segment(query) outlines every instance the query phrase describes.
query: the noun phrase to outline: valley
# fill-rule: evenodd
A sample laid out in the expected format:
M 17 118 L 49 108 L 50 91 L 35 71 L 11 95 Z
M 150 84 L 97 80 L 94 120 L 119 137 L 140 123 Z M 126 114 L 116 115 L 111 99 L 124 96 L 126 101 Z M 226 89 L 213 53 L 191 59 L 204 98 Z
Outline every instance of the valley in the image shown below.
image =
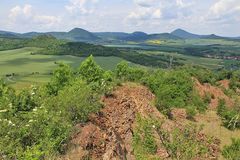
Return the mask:
M 38 33 L 34 32 L 22 34 L 0 32 L 0 78 L 0 125 L 1 129 L 0 134 L 0 159 L 51 159 L 56 160 L 101 159 L 134 159 L 138 160 L 165 159 L 187 159 L 191 160 L 202 159 L 238 160 L 238 150 L 240 134 L 239 108 L 240 100 L 240 77 L 239 70 L 240 64 L 238 59 L 240 48 L 239 40 L 213 35 L 200 35 L 192 34 L 182 30 L 177 30 L 171 33 L 147 34 L 142 32 L 126 33 L 92 33 L 82 29 L 75 28 L 69 32 L 56 32 Z M 9 144 L 6 149 L 5 144 Z

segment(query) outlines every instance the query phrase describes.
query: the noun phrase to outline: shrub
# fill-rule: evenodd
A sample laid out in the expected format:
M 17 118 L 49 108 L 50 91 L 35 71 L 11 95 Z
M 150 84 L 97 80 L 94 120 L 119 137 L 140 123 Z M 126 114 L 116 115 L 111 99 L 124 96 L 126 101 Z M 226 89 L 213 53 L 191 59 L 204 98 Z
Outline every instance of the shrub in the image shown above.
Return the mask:
M 72 84 L 71 85 L 66 87 L 62 90 L 59 93 L 59 95 L 48 100 L 47 104 L 49 109 L 53 112 L 61 112 L 60 114 L 67 120 L 71 122 L 77 123 L 78 122 L 84 122 L 87 120 L 89 113 L 96 112 L 100 109 L 100 105 L 98 102 L 99 97 L 92 91 L 90 87 L 85 84 L 82 80 L 78 80 Z
M 236 109 L 238 108 L 233 108 L 231 109 L 226 107 L 225 101 L 222 99 L 219 100 L 218 108 L 217 112 L 220 117 L 222 118 L 223 124 L 223 125 L 229 129 L 234 130 L 232 129 L 240 128 L 240 114 L 238 110 Z
M 206 144 L 205 143 L 198 140 L 198 135 L 199 131 L 195 126 L 189 125 L 190 126 L 185 126 L 184 129 L 177 129 L 177 128 L 172 131 L 168 132 L 164 131 L 160 128 L 157 128 L 157 132 L 164 147 L 167 151 L 171 159 L 184 159 L 188 160 L 195 159 L 200 159 L 204 158 L 208 154 L 210 155 Z M 211 144 L 212 140 L 212 139 L 209 138 L 207 143 Z

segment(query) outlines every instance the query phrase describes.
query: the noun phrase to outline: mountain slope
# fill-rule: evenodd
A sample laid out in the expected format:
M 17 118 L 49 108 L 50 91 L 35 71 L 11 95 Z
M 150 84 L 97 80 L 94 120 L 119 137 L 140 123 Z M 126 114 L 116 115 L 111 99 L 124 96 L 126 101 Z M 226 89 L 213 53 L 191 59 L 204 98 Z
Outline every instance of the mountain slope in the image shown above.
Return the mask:
M 17 33 L 5 31 L 0 31 L 0 37 L 3 38 L 20 38 L 21 35 Z
M 193 34 L 184 30 L 180 29 L 177 29 L 172 32 L 171 33 L 172 35 L 185 39 L 194 39 L 199 38 L 202 36 L 195 34 Z
M 95 41 L 99 39 L 100 39 L 100 38 L 96 36 L 92 33 L 83 29 L 79 28 L 75 28 L 73 29 L 67 33 L 66 32 L 66 36 L 65 34 L 66 39 L 74 41 Z M 60 34 L 62 34 L 61 32 Z
M 60 159 L 64 160 L 73 159 L 85 159 L 86 157 L 89 159 L 103 159 L 107 160 L 114 159 L 164 159 L 171 158 L 172 154 L 165 145 L 167 141 L 161 136 L 163 130 L 165 135 L 174 133 L 173 129 L 180 128 L 184 131 L 179 133 L 179 137 L 187 133 L 184 128 L 187 124 L 181 119 L 176 119 L 176 121 L 166 119 L 164 115 L 159 112 L 152 102 L 154 101 L 155 97 L 149 90 L 147 87 L 132 83 L 128 83 L 121 86 L 116 88 L 116 89 L 111 96 L 101 98 L 104 106 L 99 113 L 91 115 L 89 118 L 89 122 L 85 124 L 78 124 L 76 127 L 77 133 L 73 135 L 67 146 L 68 150 Z M 219 149 L 217 144 L 209 142 L 205 135 L 191 132 L 191 136 L 199 140 L 203 148 L 203 146 L 210 151 L 203 155 L 193 155 L 198 159 L 208 159 L 211 157 L 217 158 Z M 162 123 L 159 127 L 157 122 Z M 185 145 L 183 141 L 181 145 Z
M 179 39 L 183 39 L 179 37 L 168 33 L 162 33 L 160 34 L 153 34 L 149 35 L 148 40 L 159 39 L 172 39 L 176 40 Z
M 101 38 L 105 40 L 116 40 L 123 39 L 129 36 L 129 35 L 128 33 L 120 32 L 95 32 L 94 35 Z

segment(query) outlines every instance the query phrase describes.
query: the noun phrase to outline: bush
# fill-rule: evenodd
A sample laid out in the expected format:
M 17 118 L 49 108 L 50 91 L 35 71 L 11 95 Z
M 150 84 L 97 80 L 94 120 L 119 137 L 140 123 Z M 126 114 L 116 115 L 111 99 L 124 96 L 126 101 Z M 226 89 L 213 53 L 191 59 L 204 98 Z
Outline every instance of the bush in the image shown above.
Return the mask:
M 191 102 L 191 96 L 193 92 L 193 81 L 188 73 L 187 73 L 183 71 L 171 71 L 165 72 L 161 70 L 159 70 L 148 77 L 144 79 L 144 84 L 145 84 L 156 94 L 157 100 L 157 105 L 158 109 L 164 113 L 165 113 L 169 112 L 171 108 L 175 107 L 180 108 L 185 108 L 189 103 L 190 105 L 189 99 Z
M 225 158 L 228 160 L 239 160 L 240 146 L 240 139 L 232 139 L 232 144 L 229 146 L 225 146 L 222 152 L 222 154 L 224 157 Z
M 209 154 L 207 144 L 197 139 L 199 131 L 195 126 L 189 125 L 190 126 L 185 126 L 184 129 L 177 129 L 177 128 L 172 131 L 168 132 L 164 131 L 160 128 L 157 128 L 157 132 L 164 147 L 167 151 L 171 159 L 184 159 L 188 160 L 195 159 L 200 159 L 205 158 L 206 155 Z M 208 143 L 211 144 L 212 140 L 212 139 L 208 138 Z
M 70 122 L 78 123 L 79 122 L 85 122 L 87 119 L 89 114 L 93 112 L 97 112 L 100 108 L 100 104 L 98 103 L 98 99 L 99 99 L 98 95 L 93 92 L 90 87 L 85 84 L 82 80 L 78 80 L 69 86 L 65 87 L 64 89 L 59 92 L 59 95 L 48 100 L 46 103 L 48 105 L 48 109 L 52 111 L 53 112 L 61 112 L 60 115 Z
M 231 79 L 230 80 L 230 85 L 229 83 L 230 89 L 234 89 L 232 90 L 237 91 L 237 89 L 240 89 L 240 70 L 236 70 L 238 71 L 233 72 L 233 75 Z

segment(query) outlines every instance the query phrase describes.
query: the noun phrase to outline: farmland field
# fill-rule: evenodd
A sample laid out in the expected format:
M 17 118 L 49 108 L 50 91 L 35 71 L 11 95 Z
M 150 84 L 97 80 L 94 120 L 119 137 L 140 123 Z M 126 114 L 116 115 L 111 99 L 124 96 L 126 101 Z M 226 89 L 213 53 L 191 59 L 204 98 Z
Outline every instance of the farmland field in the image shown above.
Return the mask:
M 13 73 L 17 75 L 13 78 L 7 78 L 7 81 L 11 83 L 18 88 L 18 87 L 22 86 L 26 86 L 31 83 L 43 83 L 48 81 L 50 77 L 49 75 L 57 66 L 56 62 L 63 62 L 70 65 L 74 68 L 77 68 L 80 64 L 85 58 L 81 57 L 78 57 L 67 55 L 58 56 L 54 55 L 32 55 L 31 53 L 39 49 L 37 48 L 24 48 L 20 49 L 10 50 L 4 51 L 0 51 L 0 77 L 4 77 L 8 74 L 12 74 Z M 105 69 L 113 69 L 116 65 L 118 63 L 124 59 L 116 57 L 95 57 L 96 62 Z M 38 74 L 32 74 L 36 72 Z

